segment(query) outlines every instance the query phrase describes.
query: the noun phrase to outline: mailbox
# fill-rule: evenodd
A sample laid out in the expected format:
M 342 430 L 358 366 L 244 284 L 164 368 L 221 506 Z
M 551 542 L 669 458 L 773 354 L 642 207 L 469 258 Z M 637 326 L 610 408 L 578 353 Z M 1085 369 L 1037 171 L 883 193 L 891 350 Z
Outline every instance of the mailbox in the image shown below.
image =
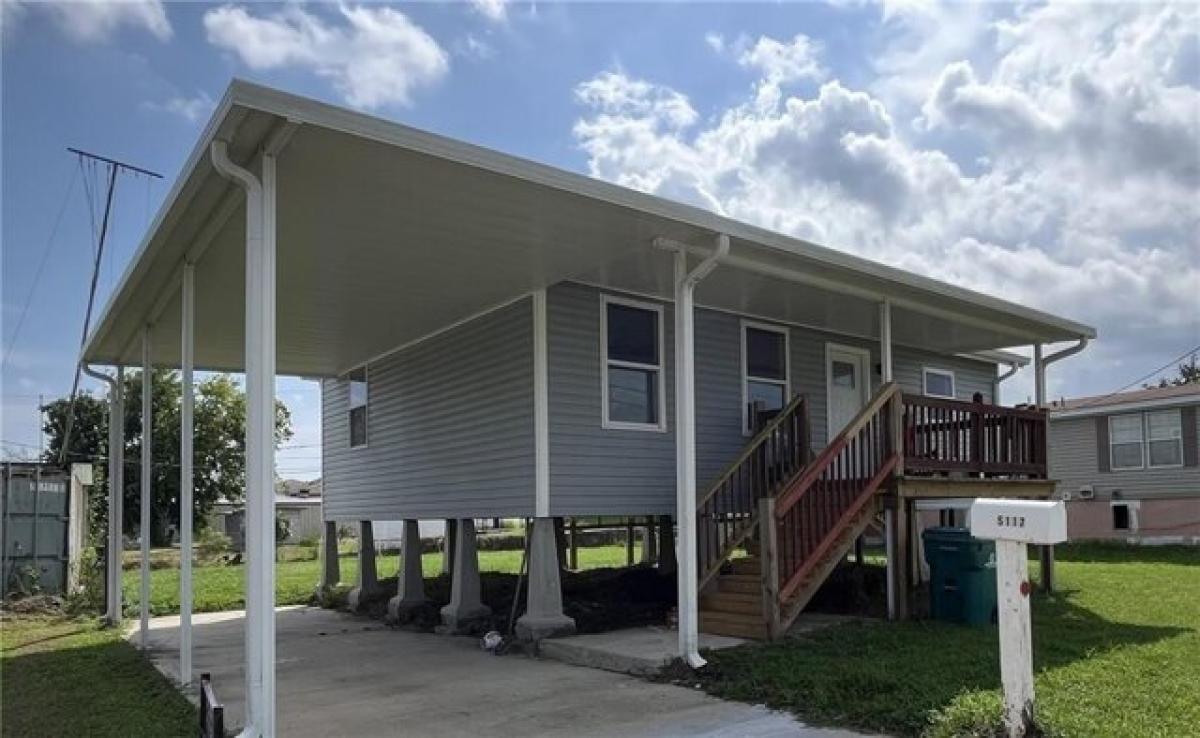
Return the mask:
M 1050 545 L 1067 541 L 1067 526 L 1065 505 L 1060 501 L 1039 501 L 996 499 L 979 499 L 974 502 L 970 510 L 971 532 L 974 537 L 991 540 L 1003 540 L 1031 544 Z

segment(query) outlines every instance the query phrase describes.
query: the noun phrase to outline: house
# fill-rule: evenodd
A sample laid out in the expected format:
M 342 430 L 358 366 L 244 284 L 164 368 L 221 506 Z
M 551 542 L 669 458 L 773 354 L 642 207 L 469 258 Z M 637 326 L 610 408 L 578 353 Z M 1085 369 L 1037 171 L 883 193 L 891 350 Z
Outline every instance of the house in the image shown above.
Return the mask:
M 289 479 L 279 481 L 276 486 L 275 509 L 276 517 L 285 523 L 287 534 L 282 542 L 293 542 L 316 539 L 321 536 L 323 530 L 321 508 L 321 479 L 308 481 Z M 238 551 L 244 550 L 244 536 L 245 514 L 243 503 L 222 499 L 217 501 L 207 519 L 209 528 L 230 537 Z
M 1200 450 L 1197 439 L 1200 434 L 1200 384 L 1189 384 L 1056 401 L 1050 407 L 1049 475 L 1058 481 L 1058 495 L 1067 502 L 1069 534 L 1071 538 L 1123 540 L 1146 543 L 1200 542 Z
M 654 518 L 677 566 L 680 655 L 699 667 L 698 629 L 780 635 L 864 528 L 882 515 L 888 535 L 890 613 L 903 618 L 911 588 L 913 507 L 917 499 L 992 496 L 1048 497 L 1045 412 L 993 404 L 1007 347 L 1032 346 L 1039 401 L 1048 364 L 1082 350 L 1096 331 L 1087 325 L 632 190 L 238 80 L 228 89 L 85 346 L 82 359 L 94 365 L 180 365 L 185 376 L 182 438 L 190 438 L 189 377 L 194 368 L 246 371 L 248 516 L 247 679 L 250 736 L 274 734 L 273 535 L 273 382 L 277 373 L 322 379 L 324 514 L 328 532 L 349 521 L 361 526 L 360 592 L 373 586 L 373 521 L 402 520 L 406 528 L 395 610 L 424 600 L 416 531 L 420 520 L 453 520 L 452 594 L 441 616 L 447 629 L 459 628 L 481 614 L 474 518 L 531 517 L 528 603 L 517 630 L 533 639 L 573 629 L 562 608 L 555 519 L 597 515 Z M 753 538 L 759 557 L 731 572 L 728 560 Z M 181 620 L 181 674 L 189 675 L 189 615 Z M 181 488 L 187 500 L 193 461 L 184 455 Z M 1073 343 L 1045 356 L 1044 345 Z

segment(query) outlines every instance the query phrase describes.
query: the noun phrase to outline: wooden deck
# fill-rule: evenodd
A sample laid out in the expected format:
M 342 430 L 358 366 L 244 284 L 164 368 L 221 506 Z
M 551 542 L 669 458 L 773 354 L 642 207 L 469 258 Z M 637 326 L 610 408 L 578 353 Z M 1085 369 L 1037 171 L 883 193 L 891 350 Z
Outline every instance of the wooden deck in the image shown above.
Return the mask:
M 1038 479 L 1005 479 L 961 477 L 915 476 L 900 476 L 895 481 L 895 492 L 901 499 L 993 498 L 1047 499 L 1054 493 L 1057 484 L 1056 480 Z

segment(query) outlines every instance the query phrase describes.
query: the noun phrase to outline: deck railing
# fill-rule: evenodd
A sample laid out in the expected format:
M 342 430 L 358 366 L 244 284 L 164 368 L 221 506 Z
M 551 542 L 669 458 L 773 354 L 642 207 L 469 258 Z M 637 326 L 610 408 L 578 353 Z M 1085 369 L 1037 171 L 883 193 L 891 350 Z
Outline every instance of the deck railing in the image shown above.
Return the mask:
M 994 405 L 906 394 L 903 398 L 904 409 L 903 422 L 905 472 L 915 474 L 962 472 L 991 477 L 1045 478 L 1047 474 L 1047 417 L 1045 411 L 1002 407 Z
M 810 455 L 809 447 L 807 405 L 802 396 L 797 396 L 762 427 L 739 457 L 730 464 L 699 500 L 697 506 L 697 545 L 699 558 L 700 588 L 719 572 L 722 562 L 755 530 L 759 499 L 776 495 L 782 487 L 799 473 Z

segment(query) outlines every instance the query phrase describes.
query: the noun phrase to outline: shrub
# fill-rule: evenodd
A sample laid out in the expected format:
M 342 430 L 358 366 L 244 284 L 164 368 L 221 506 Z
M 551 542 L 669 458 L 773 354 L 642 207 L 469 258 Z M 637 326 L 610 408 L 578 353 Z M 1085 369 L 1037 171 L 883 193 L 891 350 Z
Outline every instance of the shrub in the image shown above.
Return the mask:
M 230 552 L 232 548 L 232 542 L 228 536 L 213 529 L 208 528 L 200 532 L 197 538 L 196 547 L 199 558 L 204 561 L 211 561 L 219 558 Z

